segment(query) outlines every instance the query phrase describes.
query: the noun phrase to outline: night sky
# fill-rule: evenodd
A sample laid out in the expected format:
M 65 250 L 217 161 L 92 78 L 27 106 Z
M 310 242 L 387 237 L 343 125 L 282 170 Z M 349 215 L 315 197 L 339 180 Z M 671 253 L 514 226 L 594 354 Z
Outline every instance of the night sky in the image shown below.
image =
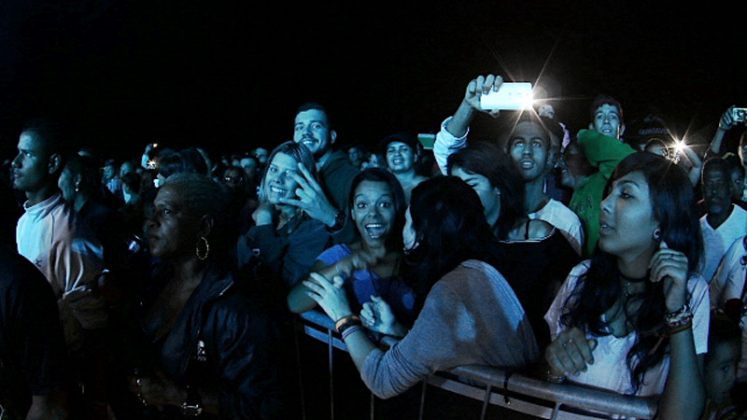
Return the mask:
M 515 81 L 532 81 L 546 86 L 550 96 L 563 98 L 556 105 L 560 119 L 576 130 L 588 123 L 588 104 L 596 94 L 605 92 L 622 100 L 627 123 L 653 110 L 664 116 L 677 133 L 701 131 L 708 137 L 724 109 L 733 103 L 747 107 L 747 79 L 744 66 L 747 43 L 744 14 L 729 7 L 701 9 L 647 2 L 645 8 L 613 1 L 579 2 L 506 1 L 387 3 L 380 2 L 308 3 L 300 6 L 287 2 L 211 1 L 166 2 L 105 0 L 73 1 L 0 1 L 0 135 L 3 157 L 13 152 L 21 122 L 32 115 L 53 115 L 75 124 L 83 141 L 106 155 L 138 157 L 146 141 L 176 146 L 207 145 L 213 152 L 244 151 L 261 144 L 271 147 L 291 137 L 294 108 L 311 99 L 328 105 L 341 142 L 371 144 L 394 131 L 435 132 L 443 118 L 452 113 L 461 99 L 467 82 L 477 74 L 495 72 Z M 486 118 L 478 120 L 475 135 L 490 138 L 496 125 Z

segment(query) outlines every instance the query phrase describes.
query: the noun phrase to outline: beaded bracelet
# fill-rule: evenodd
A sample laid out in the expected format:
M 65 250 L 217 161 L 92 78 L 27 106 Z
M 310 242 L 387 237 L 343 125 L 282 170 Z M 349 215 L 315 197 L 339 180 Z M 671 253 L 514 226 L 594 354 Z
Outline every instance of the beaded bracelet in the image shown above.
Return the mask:
M 671 336 L 678 333 L 692 328 L 692 320 L 690 319 L 685 323 L 681 325 L 674 327 L 669 327 L 668 332 L 667 330 L 667 335 Z
M 688 304 L 684 304 L 679 310 L 672 312 L 666 313 L 664 316 L 664 320 L 666 324 L 669 328 L 675 328 L 685 324 L 693 319 L 693 315 Z

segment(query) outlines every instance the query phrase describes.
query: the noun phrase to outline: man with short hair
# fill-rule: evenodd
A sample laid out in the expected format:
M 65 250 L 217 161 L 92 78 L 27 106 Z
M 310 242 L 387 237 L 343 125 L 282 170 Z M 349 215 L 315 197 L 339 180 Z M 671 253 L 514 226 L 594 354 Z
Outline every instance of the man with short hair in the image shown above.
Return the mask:
M 12 162 L 13 187 L 25 193 L 27 200 L 23 205 L 25 212 L 17 222 L 16 237 L 18 252 L 34 264 L 45 276 L 51 285 L 59 304 L 60 314 L 67 344 L 73 351 L 82 345 L 84 331 L 103 328 L 108 322 L 103 300 L 96 294 L 97 280 L 103 269 L 102 249 L 99 244 L 75 229 L 74 217 L 70 208 L 65 206 L 57 186 L 57 180 L 63 167 L 67 150 L 64 146 L 64 134 L 58 124 L 44 120 L 36 120 L 27 125 L 20 134 L 18 145 L 18 154 Z
M 553 168 L 556 157 L 552 152 L 550 133 L 537 117 L 533 120 L 522 116 L 509 136 L 504 148 L 513 161 L 525 184 L 524 206 L 529 218 L 543 220 L 558 229 L 576 252 L 580 254 L 584 242 L 582 226 L 578 217 L 562 203 L 549 197 L 544 190 L 546 176 Z M 435 158 L 444 174 L 449 155 L 467 146 L 467 139 L 470 124 L 477 112 L 486 112 L 481 109 L 479 102 L 479 95 L 499 88 L 502 83 L 501 76 L 489 75 L 479 77 L 469 82 L 464 98 L 454 115 L 444 121 L 437 135 L 433 150 Z M 519 143 L 524 146 L 519 150 L 513 147 Z M 495 111 L 486 113 L 496 116 Z
M 610 96 L 600 95 L 593 102 L 591 108 L 591 122 L 588 130 L 580 130 L 577 136 L 578 145 L 589 164 L 597 170 L 577 184 L 568 207 L 576 213 L 583 223 L 586 241 L 583 255 L 587 257 L 592 255 L 596 247 L 599 235 L 601 204 L 606 184 L 620 161 L 636 151 L 629 146 L 619 140 L 625 129 L 622 107 L 618 101 Z
M 747 211 L 733 204 L 731 198 L 731 186 L 728 163 L 720 158 L 711 158 L 704 163 L 702 178 L 702 189 L 707 212 L 700 220 L 701 230 L 704 247 L 704 256 L 700 271 L 707 282 L 711 281 L 721 260 L 734 241 L 747 234 Z
M 294 121 L 294 141 L 307 147 L 313 154 L 322 185 L 318 185 L 305 168 L 300 168 L 304 179 L 299 179 L 300 183 L 305 194 L 299 195 L 299 199 L 285 199 L 286 203 L 298 206 L 311 217 L 324 223 L 330 231 L 336 233 L 335 240 L 339 242 L 346 242 L 353 237 L 352 224 L 346 224 L 348 198 L 352 179 L 358 174 L 359 170 L 353 167 L 345 153 L 334 149 L 333 146 L 337 139 L 337 133 L 331 126 L 327 111 L 323 106 L 317 103 L 307 103 L 298 108 Z

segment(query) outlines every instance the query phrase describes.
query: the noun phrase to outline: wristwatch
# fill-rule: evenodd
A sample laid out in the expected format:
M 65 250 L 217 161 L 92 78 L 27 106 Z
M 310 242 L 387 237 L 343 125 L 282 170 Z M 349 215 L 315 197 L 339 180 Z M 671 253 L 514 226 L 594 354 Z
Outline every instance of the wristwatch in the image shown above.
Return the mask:
M 186 401 L 182 403 L 181 407 L 182 415 L 192 417 L 196 417 L 202 415 L 203 409 L 201 399 L 199 394 L 196 389 L 192 388 L 191 386 L 187 386 L 187 396 Z
M 329 227 L 328 228 L 329 231 L 334 232 L 341 230 L 343 227 L 346 219 L 344 210 L 340 210 L 335 217 L 335 221 L 333 225 Z

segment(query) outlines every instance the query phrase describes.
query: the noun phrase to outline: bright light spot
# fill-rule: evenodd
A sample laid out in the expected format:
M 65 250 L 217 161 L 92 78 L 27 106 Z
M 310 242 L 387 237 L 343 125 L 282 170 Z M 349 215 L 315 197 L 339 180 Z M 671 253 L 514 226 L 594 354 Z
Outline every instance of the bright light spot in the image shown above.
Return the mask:
M 684 140 L 676 139 L 674 141 L 674 150 L 677 155 L 684 153 L 685 149 L 689 148 L 688 147 Z
M 523 110 L 529 110 L 533 109 L 534 103 L 535 101 L 532 93 L 530 92 L 522 97 L 521 104 L 521 106 Z

